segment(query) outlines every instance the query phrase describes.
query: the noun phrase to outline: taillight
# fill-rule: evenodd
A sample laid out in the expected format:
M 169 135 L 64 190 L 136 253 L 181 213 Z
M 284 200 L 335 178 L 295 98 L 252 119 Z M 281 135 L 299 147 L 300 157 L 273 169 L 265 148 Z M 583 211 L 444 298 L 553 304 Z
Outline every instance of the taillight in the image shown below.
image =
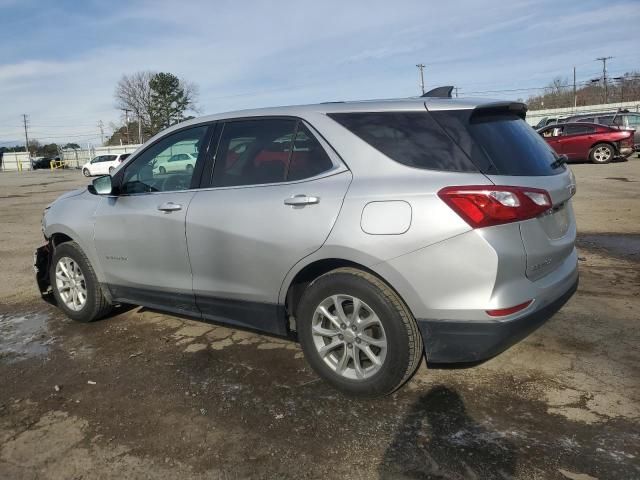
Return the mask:
M 547 191 L 540 189 L 525 187 L 503 186 L 490 185 L 492 186 L 460 186 L 446 187 L 438 192 L 438 196 L 464 220 L 473 228 L 478 228 L 520 221 L 536 217 L 549 210 L 552 206 L 551 200 Z
M 522 310 L 529 306 L 533 300 L 529 300 L 525 302 L 512 307 L 502 309 L 488 310 L 485 312 L 490 316 L 496 317 L 499 316 L 507 316 Z

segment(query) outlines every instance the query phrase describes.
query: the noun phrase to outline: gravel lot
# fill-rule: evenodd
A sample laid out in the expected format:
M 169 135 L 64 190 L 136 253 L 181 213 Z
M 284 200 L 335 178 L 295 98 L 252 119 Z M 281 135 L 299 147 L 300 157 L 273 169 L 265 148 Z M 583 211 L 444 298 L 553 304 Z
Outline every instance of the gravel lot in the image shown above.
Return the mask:
M 111 318 L 88 325 L 72 323 L 38 298 L 31 266 L 33 249 L 41 243 L 40 220 L 44 206 L 63 192 L 88 183 L 78 171 L 17 173 L 0 174 L 0 478 L 214 478 L 309 478 L 574 479 L 640 479 L 640 158 L 628 162 L 601 165 L 581 164 L 572 166 L 579 184 L 574 206 L 578 217 L 581 285 L 573 299 L 541 329 L 497 358 L 470 369 L 432 370 L 423 364 L 412 381 L 398 393 L 378 401 L 353 401 L 329 389 L 309 370 L 297 345 L 287 340 L 201 323 L 140 308 L 123 310 Z

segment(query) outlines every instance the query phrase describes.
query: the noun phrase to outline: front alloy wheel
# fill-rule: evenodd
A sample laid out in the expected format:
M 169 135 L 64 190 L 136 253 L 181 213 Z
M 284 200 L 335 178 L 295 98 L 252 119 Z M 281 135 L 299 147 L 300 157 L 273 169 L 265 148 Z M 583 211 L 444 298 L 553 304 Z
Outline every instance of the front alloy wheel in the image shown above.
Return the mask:
M 65 256 L 60 258 L 56 264 L 55 271 L 56 285 L 62 301 L 70 310 L 79 311 L 85 306 L 87 299 L 87 290 L 85 277 L 80 267 L 77 262 L 70 258 Z
M 387 351 L 387 341 L 383 325 L 378 317 L 371 307 L 358 298 L 350 295 L 332 295 L 321 302 L 316 309 L 312 323 L 313 340 L 318 353 L 325 363 L 337 374 L 349 379 L 359 380 L 370 377 L 379 371 L 384 363 Z

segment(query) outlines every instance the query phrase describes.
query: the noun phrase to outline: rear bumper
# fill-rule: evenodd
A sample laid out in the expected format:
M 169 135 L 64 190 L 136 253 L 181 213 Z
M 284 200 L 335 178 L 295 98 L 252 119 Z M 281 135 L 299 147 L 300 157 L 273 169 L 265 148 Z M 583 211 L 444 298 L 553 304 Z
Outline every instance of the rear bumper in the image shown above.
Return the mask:
M 625 158 L 633 154 L 634 152 L 634 148 L 630 147 L 623 147 L 621 148 L 620 149 L 620 156 L 624 157 Z
M 578 284 L 578 278 L 563 294 L 541 308 L 519 318 L 507 321 L 478 321 L 474 320 L 462 321 L 417 319 L 424 343 L 427 361 L 431 363 L 472 363 L 488 359 L 502 352 L 527 336 L 553 316 L 571 297 L 576 291 Z

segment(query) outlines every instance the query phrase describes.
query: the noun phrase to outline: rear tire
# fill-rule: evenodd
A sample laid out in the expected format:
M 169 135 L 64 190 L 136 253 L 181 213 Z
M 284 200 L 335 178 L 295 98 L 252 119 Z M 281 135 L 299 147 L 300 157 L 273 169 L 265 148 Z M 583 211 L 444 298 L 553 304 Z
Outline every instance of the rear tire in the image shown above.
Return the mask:
M 612 146 L 608 144 L 604 143 L 600 143 L 595 145 L 591 150 L 589 157 L 592 163 L 601 164 L 605 164 L 610 162 L 614 158 L 615 152 Z
M 318 375 L 337 389 L 347 394 L 360 397 L 377 397 L 390 394 L 406 382 L 414 374 L 422 359 L 423 353 L 422 339 L 415 320 L 404 303 L 390 287 L 374 275 L 355 268 L 341 268 L 329 272 L 319 277 L 306 288 L 296 313 L 298 337 L 308 363 Z
M 83 175 L 86 177 L 90 177 L 91 175 L 89 170 L 85 168 L 82 171 Z
M 94 271 L 88 259 L 78 244 L 74 242 L 68 242 L 57 246 L 53 255 L 50 272 L 50 281 L 57 305 L 68 317 L 79 322 L 90 322 L 104 317 L 111 311 L 112 305 L 105 297 Z

